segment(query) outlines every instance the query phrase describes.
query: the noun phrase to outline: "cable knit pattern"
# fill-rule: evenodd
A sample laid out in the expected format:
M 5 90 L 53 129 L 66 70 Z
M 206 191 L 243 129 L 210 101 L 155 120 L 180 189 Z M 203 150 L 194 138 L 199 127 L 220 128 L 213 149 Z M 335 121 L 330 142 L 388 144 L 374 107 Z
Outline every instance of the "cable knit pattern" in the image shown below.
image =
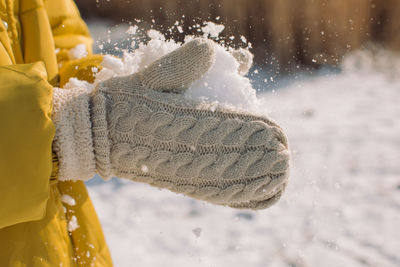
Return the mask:
M 63 174 L 89 174 L 93 169 L 104 178 L 115 176 L 145 183 L 164 188 L 196 198 L 214 203 L 239 208 L 263 209 L 268 207 L 279 199 L 286 185 L 288 177 L 289 157 L 287 140 L 281 128 L 274 122 L 265 117 L 227 109 L 220 107 L 212 110 L 207 103 L 186 99 L 182 94 L 170 93 L 182 90 L 180 85 L 186 85 L 202 76 L 209 69 L 190 67 L 183 77 L 181 66 L 160 64 L 158 62 L 169 62 L 169 56 L 190 60 L 189 53 L 193 54 L 192 50 L 184 46 L 175 53 L 164 58 L 141 73 L 123 77 L 116 77 L 99 84 L 88 100 L 88 96 L 77 91 L 65 92 L 56 91 L 56 96 L 64 102 L 57 107 L 54 119 L 57 127 L 57 136 L 55 142 L 61 163 L 60 170 Z M 203 50 L 205 57 L 199 57 L 188 65 L 207 66 L 212 59 L 213 53 L 202 47 L 196 52 Z M 63 167 L 64 159 L 71 160 L 71 166 Z M 205 42 L 196 42 L 194 46 L 202 46 Z M 179 87 L 175 89 L 168 87 L 173 83 Z M 71 97 L 75 100 L 64 100 Z M 162 69 L 168 67 L 168 72 Z M 90 114 L 85 112 L 90 108 Z M 167 80 L 161 76 L 168 76 Z
M 56 128 L 55 137 L 53 143 L 53 149 L 56 153 L 60 162 L 58 180 L 87 180 L 93 177 L 96 172 L 96 166 L 94 156 L 91 127 L 89 108 L 89 102 L 90 98 L 86 89 L 80 88 L 69 90 L 57 88 L 53 88 L 53 109 L 52 118 Z
M 278 200 L 287 183 L 289 159 L 287 140 L 279 126 L 269 119 L 221 108 L 211 111 L 204 103 L 185 99 L 182 95 L 166 93 L 147 89 L 141 85 L 140 76 L 114 78 L 102 84 L 95 93 L 93 100 L 93 132 L 98 172 L 104 177 L 115 176 L 143 182 L 214 203 L 240 208 L 262 209 L 270 206 Z

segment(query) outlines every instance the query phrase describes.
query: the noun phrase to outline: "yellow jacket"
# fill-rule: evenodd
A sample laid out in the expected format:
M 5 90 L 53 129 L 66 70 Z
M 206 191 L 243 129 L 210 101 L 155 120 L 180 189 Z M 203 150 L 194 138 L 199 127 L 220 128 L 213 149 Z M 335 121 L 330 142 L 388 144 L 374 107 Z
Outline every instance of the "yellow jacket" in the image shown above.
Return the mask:
M 56 177 L 57 169 L 57 160 L 52 157 L 52 141 L 54 134 L 54 126 L 51 120 L 52 87 L 65 83 L 71 75 L 92 80 L 91 68 L 99 64 L 101 57 L 90 55 L 84 59 L 71 61 L 68 57 L 68 49 L 84 42 L 90 54 L 92 42 L 86 26 L 82 20 L 72 0 L 0 0 L 0 181 L 0 266 L 10 266 L 15 267 L 30 266 L 112 266 L 110 256 L 100 225 L 84 184 L 80 182 L 58 182 Z M 68 195 L 75 199 L 76 205 L 70 206 L 61 201 L 61 195 Z M 75 215 L 79 228 L 68 232 L 68 223 Z

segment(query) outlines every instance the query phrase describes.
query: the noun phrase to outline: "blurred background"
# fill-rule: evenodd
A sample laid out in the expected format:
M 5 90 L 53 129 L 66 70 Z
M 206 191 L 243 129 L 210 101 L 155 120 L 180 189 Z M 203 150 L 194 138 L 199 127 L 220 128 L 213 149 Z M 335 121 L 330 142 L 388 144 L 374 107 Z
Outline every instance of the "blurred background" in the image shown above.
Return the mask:
M 84 19 L 111 20 L 114 24 L 133 23 L 137 24 L 140 19 L 142 27 L 152 27 L 178 40 L 183 38 L 183 34 L 171 36 L 169 30 L 177 21 L 181 23 L 185 34 L 195 34 L 196 29 L 190 26 L 205 21 L 212 21 L 218 24 L 223 24 L 226 28 L 222 34 L 231 43 L 237 46 L 243 45 L 240 36 L 244 36 L 251 43 L 257 64 L 270 65 L 280 73 L 287 73 L 301 65 L 305 66 L 316 67 L 322 64 L 338 65 L 347 52 L 373 44 L 395 50 L 400 49 L 400 4 L 397 0 L 251 0 L 122 0 L 76 0 Z M 234 36 L 235 40 L 230 40 L 229 36 Z
M 247 76 L 257 91 L 257 98 L 265 109 L 265 115 L 277 121 L 288 135 L 291 154 L 291 174 L 287 190 L 280 201 L 269 209 L 257 212 L 216 206 L 137 183 L 116 179 L 105 182 L 98 177 L 86 183 L 102 224 L 116 266 L 158 267 L 163 266 L 186 267 L 339 267 L 400 267 L 400 119 L 400 0 L 112 0 L 76 0 L 95 40 L 94 49 L 96 53 L 122 55 L 123 50 L 131 51 L 136 48 L 135 35 L 126 33 L 130 25 L 137 25 L 141 28 L 160 30 L 167 37 L 182 41 L 185 35 L 197 33 L 197 29 L 209 21 L 226 26 L 219 41 L 234 47 L 251 47 L 250 51 L 255 54 L 255 64 Z

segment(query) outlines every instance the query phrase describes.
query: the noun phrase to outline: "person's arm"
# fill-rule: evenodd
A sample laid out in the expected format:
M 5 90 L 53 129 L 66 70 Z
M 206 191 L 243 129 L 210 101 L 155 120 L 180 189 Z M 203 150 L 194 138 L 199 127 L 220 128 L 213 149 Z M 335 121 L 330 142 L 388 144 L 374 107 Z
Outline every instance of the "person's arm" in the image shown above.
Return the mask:
M 92 93 L 82 86 L 69 89 L 54 89 L 53 98 L 54 107 L 53 120 L 57 128 L 54 143 L 54 149 L 60 161 L 59 181 L 87 180 L 98 174 L 105 179 L 112 177 L 124 178 L 163 188 L 195 198 L 213 203 L 237 208 L 262 209 L 269 207 L 279 199 L 287 184 L 289 164 L 289 153 L 287 139 L 281 128 L 269 118 L 222 106 L 215 106 L 205 101 L 186 99 L 183 94 L 192 83 L 206 74 L 215 61 L 215 44 L 210 40 L 198 38 L 191 41 L 154 62 L 142 71 L 123 77 L 115 77 L 98 84 Z
M 50 118 L 52 106 L 52 87 L 47 81 L 47 74 L 43 63 L 38 63 L 0 66 L 0 182 L 0 228 L 23 222 L 38 220 L 44 216 L 47 200 L 49 196 L 49 181 L 52 169 L 52 142 L 55 130 Z

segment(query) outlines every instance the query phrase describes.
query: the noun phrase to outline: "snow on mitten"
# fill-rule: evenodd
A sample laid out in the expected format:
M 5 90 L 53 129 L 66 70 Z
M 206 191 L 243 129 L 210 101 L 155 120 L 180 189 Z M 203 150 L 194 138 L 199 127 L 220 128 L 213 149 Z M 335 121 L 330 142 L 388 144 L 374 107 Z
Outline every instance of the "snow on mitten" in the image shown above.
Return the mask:
M 213 203 L 239 208 L 263 209 L 268 207 L 279 199 L 286 185 L 288 177 L 289 155 L 287 140 L 281 128 L 274 122 L 267 118 L 220 107 L 213 109 L 207 103 L 185 99 L 181 92 L 207 72 L 214 59 L 213 44 L 204 39 L 196 39 L 160 59 L 141 72 L 129 76 L 112 78 L 98 85 L 94 92 L 89 95 L 82 89 L 70 90 L 54 89 L 54 120 L 56 127 L 56 136 L 54 142 L 54 149 L 60 160 L 59 180 L 85 180 L 90 178 L 96 173 L 106 179 L 113 176 L 146 183 Z
M 247 74 L 251 67 L 253 63 L 253 54 L 247 49 L 246 49 L 241 48 L 237 49 L 229 51 L 235 58 L 239 64 L 239 68 L 238 70 L 239 74 L 243 76 Z

